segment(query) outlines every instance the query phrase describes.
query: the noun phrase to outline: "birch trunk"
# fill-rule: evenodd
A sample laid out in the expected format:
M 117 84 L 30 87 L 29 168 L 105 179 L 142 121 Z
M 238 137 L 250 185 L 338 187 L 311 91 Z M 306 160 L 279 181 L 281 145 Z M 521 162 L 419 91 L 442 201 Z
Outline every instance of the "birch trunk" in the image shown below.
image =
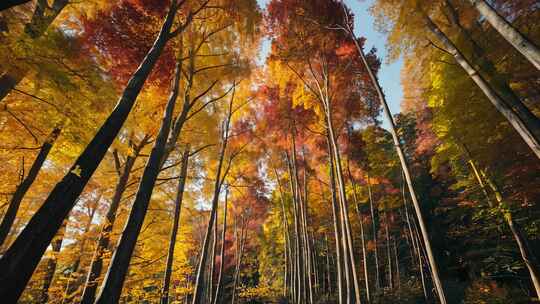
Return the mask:
M 457 29 L 460 34 L 472 47 L 474 56 L 471 60 L 475 68 L 483 72 L 489 83 L 493 85 L 497 92 L 501 94 L 503 99 L 514 109 L 516 113 L 526 124 L 530 126 L 531 131 L 536 138 L 540 138 L 540 121 L 536 115 L 529 110 L 519 97 L 517 93 L 511 88 L 505 77 L 498 72 L 494 63 L 490 60 L 485 51 L 474 39 L 468 30 L 461 24 L 458 13 L 452 4 L 449 0 L 445 0 L 445 7 L 447 8 L 449 20 Z
M 457 62 L 477 85 L 488 99 L 495 107 L 506 119 L 514 128 L 537 157 L 540 158 L 540 138 L 536 136 L 534 130 L 536 126 L 523 120 L 492 87 L 479 73 L 470 63 L 459 50 L 456 46 L 438 27 L 426 14 L 424 18 L 427 27 L 437 38 L 454 58 Z
M 368 194 L 370 206 L 370 211 L 372 227 L 372 237 L 374 244 L 374 253 L 375 271 L 376 269 L 375 276 L 375 283 L 376 281 L 375 288 L 377 289 L 381 287 L 380 276 L 380 271 L 378 250 L 377 235 L 378 232 L 376 222 L 375 212 L 371 184 L 369 173 L 367 170 L 367 182 Z
M 336 188 L 335 184 L 334 167 L 333 156 L 331 151 L 330 143 L 328 139 L 329 170 L 330 187 L 332 206 L 332 211 L 334 227 L 334 231 L 336 252 L 337 279 L 338 299 L 340 304 L 344 303 L 346 297 L 344 289 L 344 276 L 345 276 L 343 267 L 344 265 L 344 254 L 342 248 L 341 224 L 339 220 L 339 208 L 337 203 Z M 348 280 L 347 281 L 347 288 L 349 287 Z
M 507 41 L 530 62 L 535 66 L 537 70 L 540 70 L 540 49 L 524 35 L 520 32 L 493 8 L 489 4 L 486 0 L 470 0 L 471 4 L 476 8 L 481 15 L 483 15 L 493 28 Z
M 192 302 L 194 304 L 202 303 L 203 299 L 203 281 L 205 273 L 205 267 L 207 259 L 207 253 L 209 245 L 210 237 L 212 230 L 216 218 L 220 192 L 221 192 L 221 187 L 225 178 L 222 175 L 222 168 L 225 156 L 225 153 L 228 141 L 229 131 L 233 108 L 234 91 L 229 104 L 229 110 L 228 115 L 224 123 L 223 134 L 220 151 L 214 186 L 214 190 L 211 208 L 210 216 L 201 250 L 200 259 L 199 258 L 197 273 Z
M 504 206 L 505 202 L 502 193 L 497 185 L 485 171 L 480 171 L 483 177 L 494 193 L 497 201 L 503 213 L 504 218 L 508 225 L 517 244 L 521 254 L 522 259 L 527 268 L 536 293 L 536 298 L 540 297 L 540 269 L 535 255 L 530 246 L 527 238 L 518 223 L 514 222 L 512 212 Z
M 354 42 L 360 57 L 370 77 L 372 83 L 376 90 L 378 98 L 381 103 L 385 117 L 388 121 L 390 126 L 390 130 L 393 140 L 407 184 L 416 214 L 427 253 L 432 272 L 432 276 L 434 281 L 441 304 L 446 304 L 446 298 L 440 277 L 438 268 L 432 249 L 431 243 L 428 232 L 412 181 L 408 163 L 403 151 L 400 140 L 397 133 L 395 123 L 391 115 L 386 99 L 375 74 L 369 64 L 363 50 L 355 36 L 352 29 L 348 28 L 347 30 Z
M 343 234 L 345 253 L 350 264 L 348 270 L 352 275 L 352 290 L 354 293 L 354 302 L 360 304 L 361 302 L 359 282 L 357 276 L 355 259 L 353 249 L 349 217 L 348 216 L 348 206 L 345 188 L 345 184 L 344 180 L 340 154 L 333 125 L 331 111 L 330 100 L 326 99 L 325 104 L 326 120 L 330 144 L 334 158 L 337 182 L 341 204 L 341 216 L 343 223 L 342 230 L 343 228 Z
M 222 279 L 225 260 L 225 248 L 227 220 L 227 215 L 228 193 L 228 186 L 225 193 L 224 212 L 224 216 L 223 223 L 221 240 L 220 259 L 220 265 L 216 287 L 216 291 L 215 295 L 213 299 L 213 304 L 217 304 L 220 298 L 222 287 Z

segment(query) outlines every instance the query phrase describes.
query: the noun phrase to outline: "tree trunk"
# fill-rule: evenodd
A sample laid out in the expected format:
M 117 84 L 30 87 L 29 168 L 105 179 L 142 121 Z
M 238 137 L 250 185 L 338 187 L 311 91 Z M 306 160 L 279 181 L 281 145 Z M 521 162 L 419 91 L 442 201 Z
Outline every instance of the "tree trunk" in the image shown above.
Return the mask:
M 30 2 L 32 0 L 3 0 L 5 1 L 0 4 L 0 11 L 8 9 L 12 7 Z
M 368 194 L 370 206 L 370 211 L 372 227 L 372 237 L 374 244 L 374 253 L 375 271 L 376 269 L 375 276 L 375 288 L 378 289 L 381 287 L 379 264 L 378 248 L 377 237 L 377 231 L 378 233 L 377 227 L 375 213 L 374 205 L 370 180 L 369 171 L 367 171 L 367 182 Z
M 46 260 L 46 268 L 42 285 L 40 292 L 39 303 L 44 304 L 48 303 L 49 298 L 48 293 L 53 280 L 57 265 L 57 259 L 61 249 L 63 240 L 64 238 L 67 221 L 64 222 L 61 228 L 51 244 L 52 250 L 52 256 Z
M 520 32 L 502 16 L 497 13 L 495 9 L 488 4 L 486 0 L 470 0 L 471 4 L 477 9 L 497 32 L 517 50 L 540 71 L 540 49 L 531 41 Z
M 530 246 L 527 238 L 518 223 L 514 222 L 512 213 L 505 204 L 502 193 L 497 185 L 485 171 L 480 171 L 489 186 L 495 194 L 495 198 L 499 204 L 499 206 L 517 244 L 521 254 L 521 256 L 528 270 L 534 287 L 536 292 L 536 298 L 540 297 L 540 275 L 539 266 L 535 255 Z
M 210 264 L 209 279 L 208 288 L 207 299 L 206 303 L 211 303 L 213 299 L 214 291 L 214 278 L 215 268 L 216 252 L 218 233 L 217 227 L 218 225 L 218 214 L 216 211 L 216 218 L 213 231 L 213 237 L 211 250 L 210 257 L 211 255 Z
M 6 212 L 0 226 L 0 246 L 3 245 L 15 220 L 20 205 L 25 195 L 35 180 L 56 140 L 61 132 L 61 128 L 55 128 L 44 142 L 37 156 L 32 165 L 28 174 L 18 186 L 11 199 Z
M 237 292 L 236 291 L 240 277 L 241 272 L 240 274 L 241 269 L 243 252 L 245 239 L 245 226 L 246 224 L 242 214 L 242 224 L 241 229 L 240 236 L 236 238 L 237 243 L 236 256 L 236 263 L 233 281 L 232 292 L 232 297 L 231 304 L 235 304 L 236 296 Z
M 469 62 L 453 43 L 426 14 L 424 19 L 428 28 L 439 40 L 447 50 L 483 92 L 488 99 L 495 107 L 508 121 L 514 128 L 531 149 L 538 158 L 540 158 L 540 138 L 534 135 L 537 133 L 540 134 L 540 130 L 535 130 L 535 125 L 523 120 L 499 95 L 492 87 L 478 72 Z
M 178 95 L 180 78 L 181 73 L 180 68 L 180 63 L 177 63 L 175 77 L 172 84 L 171 93 L 168 100 L 160 129 L 142 175 L 129 217 L 124 228 L 117 247 L 99 293 L 95 302 L 96 304 L 115 303 L 119 301 L 124 281 L 127 274 L 132 254 L 145 218 L 149 203 L 155 184 L 158 175 L 161 168 L 161 159 L 164 157 L 165 147 L 171 127 L 175 103 Z
M 170 30 L 177 10 L 176 1 L 172 1 L 171 7 L 159 34 L 154 44 L 128 83 L 116 107 L 64 177 L 53 189 L 48 197 L 29 222 L 12 245 L 0 260 L 0 298 L 8 302 L 16 302 L 20 296 L 44 252 L 73 206 L 119 132 L 129 113 L 144 83 L 165 46 L 167 40 L 171 38 Z M 188 18 L 185 22 L 189 22 L 192 18 Z
M 362 252 L 363 264 L 364 276 L 366 292 L 366 302 L 369 303 L 371 302 L 371 297 L 369 279 L 369 275 L 367 263 L 367 250 L 365 242 L 365 236 L 364 231 L 362 213 L 361 215 L 356 189 L 356 183 L 351 173 L 349 165 L 348 164 L 347 168 L 349 179 L 352 185 L 353 191 L 353 197 L 356 211 L 359 223 L 360 229 L 361 240 Z
M 516 113 L 524 122 L 530 126 L 532 132 L 536 138 L 540 138 L 540 121 L 537 116 L 529 110 L 525 104 L 521 100 L 518 95 L 510 86 L 507 80 L 498 72 L 494 63 L 490 60 L 485 51 L 473 38 L 469 31 L 464 27 L 462 25 L 459 19 L 459 14 L 449 0 L 445 0 L 445 5 L 447 9 L 450 22 L 456 27 L 461 36 L 471 45 L 474 55 L 472 61 L 474 67 L 483 72 L 487 79 L 502 96 L 503 99 L 514 109 Z
M 339 216 L 340 212 L 338 207 L 337 200 L 334 171 L 334 165 L 333 156 L 331 151 L 330 140 L 327 140 L 328 145 L 329 167 L 330 190 L 331 194 L 332 210 L 334 230 L 336 253 L 337 278 L 338 298 L 340 304 L 344 303 L 346 297 L 344 287 L 344 278 L 345 276 L 343 267 L 344 265 L 344 256 L 341 239 L 342 239 L 341 232 L 341 223 L 339 220 Z
M 403 182 L 402 191 L 402 195 L 405 212 L 407 224 L 411 240 L 411 244 L 413 248 L 414 254 L 411 254 L 411 259 L 418 258 L 418 268 L 420 275 L 423 290 L 424 298 L 427 303 L 429 299 L 423 270 L 423 264 L 421 254 L 421 252 L 417 243 L 417 239 L 413 231 L 413 227 L 411 224 L 411 220 L 409 215 L 408 206 L 405 194 L 404 178 L 402 174 Z
M 217 213 L 220 191 L 221 193 L 221 187 L 225 179 L 227 171 L 223 177 L 221 173 L 228 141 L 229 130 L 233 109 L 234 91 L 229 104 L 229 110 L 228 115 L 224 123 L 224 127 L 219 158 L 218 165 L 216 173 L 212 203 L 211 208 L 210 217 L 205 235 L 198 265 L 197 273 L 192 302 L 194 304 L 200 304 L 203 300 L 203 281 L 205 273 L 205 267 L 207 259 L 207 254 L 210 238 L 210 237 Z
M 443 286 L 440 278 L 437 264 L 433 252 L 428 232 L 417 197 L 416 193 L 414 189 L 408 163 L 403 152 L 400 140 L 396 131 L 395 123 L 391 115 L 386 99 L 375 74 L 369 64 L 363 50 L 351 29 L 349 28 L 349 33 L 354 42 L 360 57 L 370 77 L 372 83 L 376 90 L 380 102 L 383 107 L 384 114 L 390 125 L 390 130 L 393 140 L 407 184 L 419 224 L 432 272 L 433 279 L 441 304 L 446 304 L 446 299 Z
M 283 188 L 276 169 L 275 170 L 275 166 L 273 169 L 279 189 L 281 206 L 283 219 L 284 238 L 285 248 L 284 246 L 285 254 L 285 259 L 284 282 L 284 297 L 287 298 L 289 293 L 288 288 L 290 279 L 290 275 L 289 273 L 291 268 L 290 265 L 291 265 L 290 260 L 292 259 L 292 255 L 290 245 L 291 247 L 291 242 L 289 232 L 287 213 L 285 205 Z
M 302 303 L 303 297 L 303 286 L 304 278 L 301 255 L 302 250 L 300 237 L 301 233 L 300 219 L 300 215 L 298 211 L 298 193 L 297 180 L 295 171 L 294 160 L 290 160 L 287 155 L 288 168 L 289 170 L 290 184 L 293 203 L 292 210 L 293 208 L 293 215 L 295 235 L 295 252 L 294 256 L 295 260 L 295 270 L 294 268 L 295 278 L 294 280 L 295 284 L 295 294 L 293 300 L 296 303 Z M 294 142 L 293 132 L 291 130 L 291 141 Z M 294 153 L 293 148 L 291 148 L 291 155 Z
M 225 250 L 227 219 L 227 214 L 228 192 L 228 186 L 225 193 L 224 212 L 223 224 L 221 241 L 222 241 L 220 252 L 220 267 L 219 269 L 215 295 L 213 299 L 213 304 L 217 304 L 220 298 L 221 293 L 222 289 L 222 279 L 225 261 Z
M 171 228 L 171 233 L 170 238 L 167 258 L 164 278 L 163 281 L 161 296 L 161 304 L 169 304 L 169 290 L 170 280 L 172 272 L 172 268 L 174 257 L 174 252 L 176 241 L 179 225 L 184 192 L 185 184 L 187 178 L 187 174 L 189 153 L 190 148 L 188 144 L 182 156 L 182 163 L 180 177 L 178 182 L 177 193 L 175 201 L 175 206 L 173 224 Z
M 352 290 L 354 293 L 354 300 L 350 301 L 357 304 L 361 304 L 360 289 L 357 275 L 355 258 L 353 248 L 352 235 L 348 213 L 348 204 L 347 200 L 340 154 L 338 145 L 334 131 L 332 119 L 330 101 L 326 100 L 326 116 L 328 132 L 332 151 L 334 155 L 335 169 L 340 200 L 341 202 L 341 215 L 343 223 L 342 229 L 344 228 L 343 234 L 344 240 L 345 254 L 348 255 L 349 267 L 349 272 L 353 275 L 351 276 L 352 282 Z
M 391 290 L 394 288 L 393 283 L 393 276 L 392 259 L 391 248 L 390 237 L 388 221 L 389 221 L 388 215 L 388 211 L 386 209 L 385 211 L 385 224 L 386 244 L 387 249 L 388 275 L 388 285 Z
M 83 291 L 81 300 L 81 304 L 93 304 L 94 302 L 98 284 L 98 280 L 102 274 L 104 255 L 109 248 L 111 235 L 119 206 L 124 192 L 125 192 L 133 166 L 142 149 L 148 142 L 150 136 L 145 136 L 139 144 L 133 148 L 134 152 L 134 156 L 127 156 L 123 168 L 123 172 L 117 172 L 119 175 L 119 179 L 110 205 L 105 218 L 94 253 Z M 120 170 L 120 166 L 117 166 L 117 170 Z M 115 156 L 116 160 L 119 157 Z M 117 153 L 116 150 L 113 154 Z

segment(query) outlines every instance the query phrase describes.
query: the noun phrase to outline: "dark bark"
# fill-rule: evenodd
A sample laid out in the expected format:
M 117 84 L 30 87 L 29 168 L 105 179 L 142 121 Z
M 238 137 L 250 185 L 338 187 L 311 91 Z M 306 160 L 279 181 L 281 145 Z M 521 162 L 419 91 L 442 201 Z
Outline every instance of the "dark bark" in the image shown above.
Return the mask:
M 176 1 L 173 1 L 169 12 L 158 36 L 152 47 L 129 81 L 115 108 L 90 142 L 64 177 L 53 189 L 47 198 L 12 245 L 0 260 L 0 296 L 4 301 L 15 302 L 20 296 L 44 252 L 72 208 L 80 194 L 98 166 L 126 120 L 143 85 L 164 48 L 167 40 L 171 38 L 170 30 L 177 10 Z M 189 17 L 186 21 L 185 26 L 193 17 Z
M 52 256 L 46 259 L 46 268 L 40 292 L 39 303 L 44 304 L 48 303 L 49 298 L 48 293 L 50 287 L 52 283 L 56 269 L 57 263 L 57 257 L 61 249 L 65 233 L 67 221 L 65 221 L 58 233 L 51 244 L 52 250 Z
M 104 256 L 110 245 L 110 239 L 123 193 L 125 192 L 133 166 L 143 147 L 148 144 L 149 136 L 145 136 L 138 145 L 132 147 L 134 154 L 133 156 L 127 156 L 123 166 L 123 170 L 120 172 L 120 166 L 116 168 L 119 175 L 119 179 L 110 205 L 106 215 L 105 219 L 91 263 L 84 287 L 81 300 L 81 304 L 91 304 L 94 302 L 98 284 L 98 280 L 102 273 Z M 115 155 L 115 159 L 119 159 L 116 151 L 112 153 Z
M 175 201 L 175 208 L 174 213 L 173 224 L 171 228 L 171 234 L 169 244 L 165 273 L 163 281 L 161 296 L 161 304 L 167 304 L 169 301 L 169 290 L 170 280 L 172 272 L 172 268 L 174 256 L 174 252 L 176 241 L 179 225 L 184 192 L 185 184 L 187 178 L 188 160 L 190 151 L 189 144 L 185 150 L 182 157 L 182 163 L 180 176 L 178 184 L 177 193 Z
M 29 2 L 32 0 L 5 0 L 1 3 L 0 4 L 0 11 L 8 9 L 15 6 L 24 4 Z
M 25 195 L 35 180 L 56 140 L 61 132 L 61 128 L 55 128 L 48 137 L 43 144 L 27 175 L 17 188 L 12 197 L 8 206 L 8 208 L 0 225 L 0 246 L 3 245 L 15 220 L 20 205 Z
M 180 62 L 176 67 L 175 76 L 171 85 L 171 92 L 166 107 L 159 132 L 143 172 L 130 214 L 125 226 L 107 273 L 99 293 L 95 302 L 96 304 L 113 303 L 117 303 L 120 297 L 123 285 L 134 249 L 147 212 L 151 196 L 159 173 L 161 168 L 161 161 L 164 156 L 167 140 L 171 127 L 174 109 L 179 90 L 180 77 L 181 73 L 180 68 Z

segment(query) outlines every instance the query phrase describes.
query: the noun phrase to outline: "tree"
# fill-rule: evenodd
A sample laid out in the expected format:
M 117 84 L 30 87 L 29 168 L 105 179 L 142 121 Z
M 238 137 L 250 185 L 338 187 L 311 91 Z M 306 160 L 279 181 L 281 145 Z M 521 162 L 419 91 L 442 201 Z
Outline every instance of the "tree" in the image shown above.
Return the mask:
M 507 41 L 536 67 L 536 69 L 540 70 L 540 49 L 531 41 L 521 33 L 504 18 L 485 0 L 470 0 L 471 3 L 486 19 L 505 39 Z
M 4 244 L 5 241 L 12 226 L 23 198 L 30 187 L 35 180 L 56 140 L 60 134 L 61 128 L 55 128 L 40 148 L 39 152 L 30 169 L 28 174 L 21 182 L 18 186 L 11 199 L 8 208 L 0 225 L 0 245 Z M 24 171 L 22 175 L 24 176 Z
M 54 235 L 69 212 L 88 181 L 94 172 L 125 121 L 145 81 L 163 49 L 167 41 L 182 31 L 191 22 L 193 15 L 199 12 L 202 7 L 188 14 L 186 21 L 171 32 L 175 16 L 179 8 L 177 2 L 173 1 L 156 41 L 141 64 L 128 83 L 116 107 L 61 182 L 56 185 L 47 199 L 6 253 L 0 260 L 0 266 L 2 270 L 0 294 L 7 300 L 14 300 L 18 299 L 43 253 Z

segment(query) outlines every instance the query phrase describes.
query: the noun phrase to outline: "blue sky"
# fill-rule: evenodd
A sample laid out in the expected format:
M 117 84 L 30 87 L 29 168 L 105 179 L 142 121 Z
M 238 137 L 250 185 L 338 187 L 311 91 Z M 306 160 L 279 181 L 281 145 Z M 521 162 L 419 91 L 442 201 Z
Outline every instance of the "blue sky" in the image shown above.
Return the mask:
M 400 71 L 403 65 L 402 59 L 396 61 L 391 64 L 385 64 L 386 55 L 387 53 L 385 48 L 386 36 L 374 30 L 374 19 L 369 12 L 369 8 L 375 0 L 345 0 L 346 5 L 353 11 L 355 18 L 355 32 L 358 37 L 362 36 L 367 39 L 366 50 L 376 47 L 378 56 L 382 59 L 383 63 L 378 75 L 381 85 L 384 91 L 392 113 L 394 114 L 400 112 L 400 105 L 403 95 L 400 79 Z M 268 50 L 268 43 L 264 42 L 261 56 L 265 57 Z M 270 0 L 256 0 L 263 9 Z M 263 60 L 266 58 L 260 58 Z

